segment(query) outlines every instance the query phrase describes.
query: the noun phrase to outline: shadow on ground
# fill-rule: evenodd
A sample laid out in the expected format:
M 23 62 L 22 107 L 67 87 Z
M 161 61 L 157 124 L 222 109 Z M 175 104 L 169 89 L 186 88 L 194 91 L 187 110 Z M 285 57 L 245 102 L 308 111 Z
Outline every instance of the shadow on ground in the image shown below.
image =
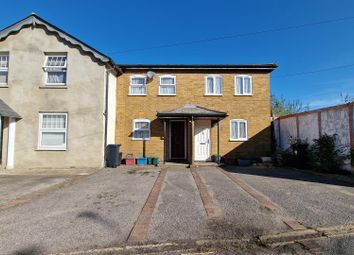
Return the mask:
M 350 177 L 344 177 L 349 180 L 339 180 L 328 174 L 328 176 L 318 175 L 313 174 L 309 171 L 308 173 L 296 169 L 274 168 L 262 168 L 248 167 L 226 166 L 222 166 L 223 169 L 229 172 L 240 174 L 252 175 L 268 177 L 294 180 L 319 183 L 349 187 L 354 187 L 354 179 Z

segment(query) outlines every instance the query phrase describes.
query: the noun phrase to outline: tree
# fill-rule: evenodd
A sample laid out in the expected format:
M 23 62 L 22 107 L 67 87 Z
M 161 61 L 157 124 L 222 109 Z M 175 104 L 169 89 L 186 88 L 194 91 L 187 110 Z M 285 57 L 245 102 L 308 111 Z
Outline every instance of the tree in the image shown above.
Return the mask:
M 305 105 L 298 99 L 290 101 L 285 99 L 283 96 L 277 97 L 275 95 L 271 95 L 271 100 L 272 114 L 277 117 L 301 112 L 310 110 L 309 109 L 309 105 L 307 104 Z
M 354 97 L 350 95 L 347 93 L 340 93 L 341 101 L 344 103 L 353 103 L 354 101 Z

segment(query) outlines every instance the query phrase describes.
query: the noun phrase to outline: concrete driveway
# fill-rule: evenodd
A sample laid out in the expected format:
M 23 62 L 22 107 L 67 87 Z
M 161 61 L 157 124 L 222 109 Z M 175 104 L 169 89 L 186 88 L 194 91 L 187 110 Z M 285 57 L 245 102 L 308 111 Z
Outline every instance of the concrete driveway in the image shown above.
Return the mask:
M 117 169 L 104 169 L 94 174 L 77 180 L 67 186 L 52 191 L 16 207 L 0 210 L 0 234 L 1 254 L 42 254 L 77 251 L 81 251 L 85 254 L 91 249 L 102 249 L 126 244 L 180 242 L 205 239 L 210 240 L 252 240 L 256 237 L 265 237 L 280 233 L 280 239 L 284 233 L 306 233 L 320 227 L 341 227 L 354 225 L 354 187 L 350 182 L 336 181 L 330 178 L 292 170 L 282 169 L 241 168 L 233 167 L 223 169 L 215 167 L 202 167 L 192 170 L 183 166 L 169 166 L 165 168 L 140 168 L 123 166 Z M 299 242 L 294 242 L 295 247 L 278 250 L 271 249 L 269 254 L 304 254 L 318 248 L 327 253 L 353 254 L 354 246 L 348 245 L 353 239 L 346 237 L 324 240 L 299 245 Z M 264 254 L 268 253 L 256 245 L 250 252 L 256 255 L 258 250 Z M 12 198 L 4 195 L 4 201 L 8 201 Z M 243 244 L 241 251 L 246 252 Z

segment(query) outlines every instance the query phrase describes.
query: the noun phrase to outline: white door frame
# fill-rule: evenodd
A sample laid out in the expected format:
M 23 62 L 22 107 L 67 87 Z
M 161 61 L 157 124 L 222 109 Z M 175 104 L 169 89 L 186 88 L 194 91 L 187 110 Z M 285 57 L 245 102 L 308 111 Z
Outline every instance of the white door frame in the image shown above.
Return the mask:
M 211 120 L 205 119 L 201 119 L 199 120 L 195 120 L 195 125 L 193 138 L 194 140 L 194 149 L 193 147 L 194 153 L 193 152 L 194 157 L 194 160 L 197 161 L 210 161 L 211 159 Z M 208 157 L 204 160 L 201 160 L 196 158 L 197 154 L 196 149 L 197 148 L 196 135 L 195 131 L 197 126 L 198 126 L 198 122 L 201 122 L 208 123 L 208 125 L 209 133 L 208 131 L 209 137 L 208 153 Z
M 186 120 L 170 120 L 169 131 L 169 158 L 170 160 L 174 159 L 179 160 L 186 160 L 187 158 L 187 133 L 186 124 Z M 182 158 L 172 158 L 172 146 L 171 139 L 172 135 L 171 130 L 171 123 L 173 122 L 184 122 L 184 157 Z

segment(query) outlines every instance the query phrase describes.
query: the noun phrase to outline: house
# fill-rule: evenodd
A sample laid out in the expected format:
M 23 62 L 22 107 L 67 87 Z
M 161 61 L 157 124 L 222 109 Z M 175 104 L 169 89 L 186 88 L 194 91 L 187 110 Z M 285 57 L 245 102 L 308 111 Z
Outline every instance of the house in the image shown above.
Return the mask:
M 271 153 L 270 106 L 270 74 L 277 66 L 273 64 L 231 65 L 116 65 L 112 59 L 34 14 L 0 31 L 0 169 L 21 168 L 104 167 L 105 149 L 108 144 L 121 144 L 121 151 L 124 157 L 130 154 L 137 156 L 155 156 L 164 161 L 176 161 L 181 162 L 208 161 L 221 156 L 228 160 L 233 160 L 240 157 L 263 156 Z
M 121 71 L 110 58 L 46 21 L 35 14 L 32 14 L 26 18 L 0 31 L 0 138 L 0 168 L 39 168 L 102 167 L 104 163 L 104 153 L 106 144 L 115 142 L 115 127 L 116 107 L 115 103 L 116 77 Z
M 117 78 L 117 101 L 116 142 L 121 144 L 121 150 L 124 157 L 130 154 L 137 157 L 142 156 L 155 156 L 164 161 L 176 161 L 181 162 L 210 161 L 219 154 L 227 160 L 234 160 L 241 157 L 251 157 L 269 155 L 271 151 L 271 135 L 270 74 L 277 66 L 273 64 L 258 64 L 253 65 L 119 65 L 123 73 Z

